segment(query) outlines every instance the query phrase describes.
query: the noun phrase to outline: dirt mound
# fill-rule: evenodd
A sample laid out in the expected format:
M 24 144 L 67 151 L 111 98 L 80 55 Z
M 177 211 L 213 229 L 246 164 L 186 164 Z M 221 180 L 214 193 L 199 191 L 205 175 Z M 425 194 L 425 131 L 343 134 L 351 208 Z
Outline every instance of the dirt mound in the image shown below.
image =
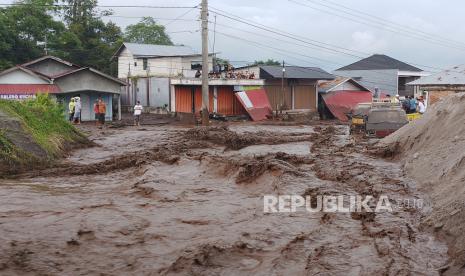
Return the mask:
M 64 163 L 54 168 L 31 172 L 19 175 L 22 177 L 53 176 L 89 175 L 96 174 L 103 174 L 115 171 L 138 167 L 158 161 L 168 164 L 175 164 L 180 159 L 181 155 L 190 149 L 208 147 L 203 143 L 195 141 L 190 142 L 182 140 L 154 147 L 150 149 L 137 151 L 130 154 L 124 154 L 102 162 L 86 165 L 81 165 Z M 18 177 L 18 175 L 13 177 Z
M 377 146 L 379 152 L 401 159 L 408 175 L 417 180 L 419 188 L 431 196 L 433 203 L 433 211 L 423 222 L 441 232 L 450 243 L 450 252 L 455 261 L 454 265 L 462 268 L 459 274 L 465 273 L 464 267 L 465 263 L 465 235 L 462 231 L 465 227 L 465 188 L 464 183 L 465 173 L 465 125 L 463 121 L 465 110 L 465 93 L 460 93 L 445 98 L 431 107 L 421 119 L 402 128 L 398 131 L 380 142 Z
M 290 173 L 296 175 L 300 175 L 303 173 L 299 170 L 299 166 L 303 164 L 313 164 L 314 160 L 310 157 L 293 155 L 282 152 L 277 152 L 264 155 L 246 157 L 242 156 L 232 156 L 227 158 L 218 156 L 204 156 L 203 159 L 220 170 L 223 175 L 234 175 L 237 184 L 250 183 L 254 181 L 267 172 L 275 172 L 280 175 L 286 173 Z
M 288 134 L 263 131 L 238 133 L 230 130 L 227 126 L 220 126 L 218 127 L 200 127 L 194 128 L 186 132 L 185 136 L 187 139 L 191 139 L 209 141 L 216 144 L 225 146 L 227 150 L 238 150 L 246 147 L 252 145 L 267 144 L 271 145 L 303 141 L 310 141 L 313 136 L 311 135 L 299 133 L 290 133 Z

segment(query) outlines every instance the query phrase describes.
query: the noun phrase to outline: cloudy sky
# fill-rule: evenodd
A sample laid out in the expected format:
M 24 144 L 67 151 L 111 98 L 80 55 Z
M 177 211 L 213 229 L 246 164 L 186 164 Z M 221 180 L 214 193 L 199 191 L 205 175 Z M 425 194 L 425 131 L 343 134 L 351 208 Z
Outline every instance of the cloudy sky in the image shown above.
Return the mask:
M 290 64 L 310 66 L 319 66 L 327 70 L 332 70 L 374 53 L 386 54 L 398 59 L 418 65 L 425 65 L 437 68 L 444 68 L 455 65 L 465 63 L 465 31 L 463 17 L 465 2 L 460 0 L 439 1 L 435 0 L 302 0 L 209 0 L 209 6 L 240 17 L 251 23 L 258 23 L 284 31 L 291 37 L 297 38 L 301 41 L 267 32 L 242 23 L 236 22 L 222 16 L 217 16 L 215 51 L 223 58 L 227 58 L 237 65 L 256 60 L 272 58 L 285 61 Z M 200 51 L 200 26 L 198 9 L 177 9 L 113 8 L 116 17 L 106 18 L 117 23 L 123 28 L 138 21 L 137 17 L 150 16 L 158 19 L 161 24 L 168 24 L 166 27 L 174 43 L 187 45 Z M 196 6 L 201 0 L 100 0 L 99 5 L 149 5 L 172 6 Z M 310 45 L 310 43 L 344 52 L 340 53 Z M 213 34 L 210 32 L 210 50 L 213 46 Z M 390 25 L 378 19 L 391 21 L 398 25 Z M 211 12 L 209 21 L 214 21 L 215 13 Z M 348 10 L 339 5 L 348 7 L 353 10 Z M 439 69 L 424 68 L 433 71 Z M 169 20 L 180 17 L 177 21 Z

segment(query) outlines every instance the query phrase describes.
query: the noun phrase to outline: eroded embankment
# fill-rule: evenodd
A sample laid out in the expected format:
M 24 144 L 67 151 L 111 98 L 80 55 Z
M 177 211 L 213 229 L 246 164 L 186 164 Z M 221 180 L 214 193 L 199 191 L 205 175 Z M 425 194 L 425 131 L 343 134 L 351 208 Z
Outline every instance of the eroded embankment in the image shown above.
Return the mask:
M 178 131 L 164 140 L 155 140 L 152 148 L 112 157 L 107 160 L 87 165 L 68 164 L 54 170 L 46 170 L 38 177 L 15 179 L 0 185 L 0 221 L 2 228 L 0 238 L 0 273 L 13 274 L 31 273 L 52 275 L 85 274 L 227 275 L 311 275 L 320 274 L 343 275 L 407 275 L 411 274 L 438 275 L 446 260 L 446 247 L 418 228 L 420 211 L 401 207 L 392 213 L 311 213 L 303 211 L 295 213 L 263 213 L 263 195 L 335 195 L 368 194 L 378 196 L 384 193 L 394 200 L 417 196 L 397 165 L 365 155 L 364 141 L 350 141 L 343 126 L 327 126 L 310 128 L 290 127 L 271 128 L 265 131 L 240 131 L 242 126 L 236 126 L 234 131 L 228 128 L 216 128 Z M 295 148 L 301 149 L 304 144 L 311 151 L 292 154 Z M 248 150 L 261 144 L 260 152 Z M 285 150 L 281 152 L 273 151 L 278 145 Z
M 423 220 L 424 226 L 432 229 L 449 243 L 452 262 L 448 266 L 447 275 L 465 275 L 465 235 L 463 230 L 465 226 L 465 187 L 464 183 L 465 175 L 465 125 L 463 121 L 465 110 L 465 93 L 459 93 L 447 97 L 431 106 L 422 118 L 404 127 L 392 135 L 382 140 L 377 146 L 377 151 L 385 156 L 397 159 L 401 162 L 407 174 L 418 182 L 418 188 L 430 197 L 432 202 L 432 211 Z
M 63 157 L 66 152 L 73 148 L 87 146 L 91 144 L 87 139 L 65 120 L 62 109 L 54 102 L 45 96 L 40 96 L 36 99 L 22 102 L 0 100 L 0 177 L 7 176 L 21 172 L 40 169 L 51 166 L 57 158 Z

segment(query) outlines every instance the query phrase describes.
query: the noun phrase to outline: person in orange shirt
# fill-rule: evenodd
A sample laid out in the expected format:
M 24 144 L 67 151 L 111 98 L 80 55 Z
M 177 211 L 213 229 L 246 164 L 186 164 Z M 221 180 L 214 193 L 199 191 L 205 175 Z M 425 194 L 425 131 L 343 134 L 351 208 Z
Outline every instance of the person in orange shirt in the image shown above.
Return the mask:
M 106 105 L 102 98 L 100 96 L 98 101 L 99 119 L 99 123 L 102 125 L 104 125 L 105 121 L 106 109 Z
M 95 114 L 95 122 L 98 127 L 99 124 L 100 117 L 99 108 L 99 102 L 97 99 L 94 104 L 93 110 Z

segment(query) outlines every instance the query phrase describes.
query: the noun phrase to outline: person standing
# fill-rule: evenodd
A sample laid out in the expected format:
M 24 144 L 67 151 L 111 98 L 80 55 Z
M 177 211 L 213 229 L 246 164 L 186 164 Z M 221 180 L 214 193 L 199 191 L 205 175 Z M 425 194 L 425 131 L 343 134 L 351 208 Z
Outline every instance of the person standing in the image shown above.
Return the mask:
M 75 102 L 74 98 L 71 98 L 68 106 L 69 112 L 69 122 L 73 122 L 75 110 Z
M 424 114 L 426 110 L 426 105 L 425 107 L 424 99 L 422 97 L 419 99 L 418 106 L 418 111 L 420 114 Z
M 410 114 L 410 101 L 409 96 L 406 96 L 404 100 L 402 102 L 402 107 L 406 113 L 406 114 Z
M 100 119 L 99 106 L 99 102 L 97 99 L 94 104 L 93 109 L 95 116 L 95 123 L 97 127 L 99 124 Z
M 100 96 L 98 101 L 99 119 L 99 123 L 102 125 L 106 124 L 105 123 L 106 108 L 106 104 L 105 103 L 101 97 Z
M 140 126 L 140 118 L 142 113 L 143 107 L 140 103 L 140 101 L 137 101 L 136 105 L 134 107 L 134 125 L 136 126 Z
M 417 107 L 417 100 L 412 96 L 410 96 L 410 113 L 416 113 Z
M 82 105 L 81 107 L 80 97 L 75 97 L 75 106 L 74 111 L 75 109 L 74 116 L 74 123 L 77 124 L 81 124 L 81 113 Z

